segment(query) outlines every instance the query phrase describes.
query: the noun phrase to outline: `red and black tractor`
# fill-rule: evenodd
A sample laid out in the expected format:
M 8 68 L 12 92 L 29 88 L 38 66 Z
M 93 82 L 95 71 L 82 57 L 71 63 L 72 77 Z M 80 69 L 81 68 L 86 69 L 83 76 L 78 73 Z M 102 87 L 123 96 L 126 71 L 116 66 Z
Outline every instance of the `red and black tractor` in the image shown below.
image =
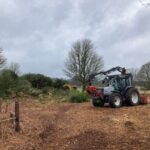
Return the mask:
M 123 105 L 128 105 L 133 106 L 141 104 L 146 104 L 147 102 L 147 101 L 146 97 L 144 97 L 140 96 L 139 92 L 135 87 L 133 83 L 133 77 L 131 73 L 126 73 L 126 69 L 121 67 L 115 67 L 107 71 L 103 71 L 98 73 L 90 74 L 88 82 L 89 82 L 89 86 L 86 89 L 90 96 L 91 96 L 93 105 L 96 107 L 101 106 L 101 107 L 104 106 L 105 103 L 109 103 L 110 106 L 114 108 L 118 108 L 122 106 Z M 105 77 L 105 79 L 103 81 L 104 87 L 102 88 L 97 88 L 96 86 L 92 86 L 92 82 L 97 75 L 104 75 Z M 109 75 L 109 74 L 115 71 L 119 71 L 120 73 L 121 74 Z

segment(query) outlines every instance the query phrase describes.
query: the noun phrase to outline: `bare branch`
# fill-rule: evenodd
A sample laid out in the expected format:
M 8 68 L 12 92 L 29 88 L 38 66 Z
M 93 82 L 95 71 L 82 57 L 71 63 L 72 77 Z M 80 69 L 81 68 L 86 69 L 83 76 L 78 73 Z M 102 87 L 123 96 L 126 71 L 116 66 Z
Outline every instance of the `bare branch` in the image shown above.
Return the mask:
M 147 2 L 149 3 L 142 1 L 144 0 L 139 0 L 140 3 L 145 7 L 146 7 L 150 6 L 150 2 Z
M 143 86 L 148 89 L 150 89 L 150 62 L 149 62 L 145 64 L 141 67 L 141 68 L 138 74 L 138 78 L 140 82 L 141 81 Z
M 3 68 L 6 62 L 6 58 L 2 55 L 3 50 L 1 48 L 0 50 L 0 69 Z
M 12 62 L 9 67 L 10 70 L 14 72 L 14 73 L 18 75 L 20 72 L 19 68 L 20 70 L 20 65 L 18 63 L 14 63 Z

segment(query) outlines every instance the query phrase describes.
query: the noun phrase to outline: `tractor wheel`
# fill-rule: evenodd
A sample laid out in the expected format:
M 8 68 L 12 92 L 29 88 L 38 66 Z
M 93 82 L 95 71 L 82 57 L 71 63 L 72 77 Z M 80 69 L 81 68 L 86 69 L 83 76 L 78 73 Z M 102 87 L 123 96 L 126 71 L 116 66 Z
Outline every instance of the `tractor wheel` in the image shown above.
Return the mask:
M 139 104 L 140 102 L 140 95 L 137 89 L 133 88 L 132 88 L 128 90 L 126 94 L 126 98 L 127 104 L 132 105 L 130 106 L 135 106 Z
M 104 102 L 99 98 L 93 98 L 92 101 L 93 106 L 96 107 L 103 107 L 104 106 Z
M 118 108 L 122 106 L 122 98 L 120 94 L 118 93 L 112 93 L 109 98 L 109 103 L 112 108 Z

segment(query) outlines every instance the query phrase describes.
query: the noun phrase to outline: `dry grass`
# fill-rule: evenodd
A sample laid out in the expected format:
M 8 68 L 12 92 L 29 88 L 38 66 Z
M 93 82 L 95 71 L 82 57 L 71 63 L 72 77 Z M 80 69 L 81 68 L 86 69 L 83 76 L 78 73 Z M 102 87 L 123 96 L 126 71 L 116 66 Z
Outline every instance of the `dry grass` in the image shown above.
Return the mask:
M 10 112 L 13 112 L 14 110 L 14 103 L 9 101 L 6 102 L 1 102 L 0 105 L 0 140 L 2 141 L 6 141 L 9 137 L 9 136 L 14 134 L 14 125 L 13 120 L 6 120 L 10 118 Z
M 141 95 L 145 95 L 150 97 L 150 91 L 148 90 L 143 90 L 145 91 L 141 90 L 140 91 Z
M 142 105 L 135 107 L 123 107 L 119 109 L 113 109 L 108 107 L 100 108 L 95 108 L 89 103 L 78 104 L 62 103 L 52 103 L 52 102 L 43 104 L 29 99 L 21 102 L 21 133 L 17 134 L 13 132 L 8 132 L 3 139 L 4 140 L 0 139 L 0 150 L 65 150 L 96 150 L 100 149 L 107 150 L 124 150 L 128 149 L 135 150 L 146 150 L 150 149 L 150 104 L 146 105 Z M 11 127 L 2 128 L 6 131 Z

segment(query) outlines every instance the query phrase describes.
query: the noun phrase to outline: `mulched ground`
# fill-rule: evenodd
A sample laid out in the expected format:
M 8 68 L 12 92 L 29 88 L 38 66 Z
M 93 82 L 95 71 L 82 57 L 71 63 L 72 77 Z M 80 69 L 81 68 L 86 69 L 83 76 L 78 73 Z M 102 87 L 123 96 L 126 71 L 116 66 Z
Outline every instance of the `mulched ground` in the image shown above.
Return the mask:
M 117 109 L 113 109 L 109 107 L 100 108 L 96 108 L 91 105 L 91 103 L 76 104 L 64 103 L 51 103 L 41 104 L 38 102 L 31 100 L 21 102 L 21 128 L 22 130 L 20 134 L 13 133 L 4 139 L 0 141 L 0 150 L 65 150 L 128 150 L 150 150 L 150 104 L 133 107 L 124 107 Z

